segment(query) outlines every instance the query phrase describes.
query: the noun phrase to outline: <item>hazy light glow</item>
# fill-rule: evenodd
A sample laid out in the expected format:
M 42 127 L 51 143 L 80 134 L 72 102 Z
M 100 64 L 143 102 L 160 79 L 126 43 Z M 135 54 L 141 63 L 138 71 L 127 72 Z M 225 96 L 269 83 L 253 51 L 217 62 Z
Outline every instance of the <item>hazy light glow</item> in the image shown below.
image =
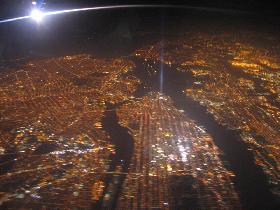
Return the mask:
M 31 18 L 34 20 L 38 23 L 40 23 L 43 19 L 43 18 L 45 15 L 43 12 L 37 9 L 36 9 L 32 10 L 32 11 L 30 15 L 30 19 Z

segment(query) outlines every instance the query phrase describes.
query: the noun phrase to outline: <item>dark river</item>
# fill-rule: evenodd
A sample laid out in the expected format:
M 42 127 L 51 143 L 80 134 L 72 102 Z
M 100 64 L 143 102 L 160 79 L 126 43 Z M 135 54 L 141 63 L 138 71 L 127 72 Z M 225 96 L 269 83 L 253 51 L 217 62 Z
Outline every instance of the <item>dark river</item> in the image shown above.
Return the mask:
M 191 98 L 186 96 L 182 91 L 192 84 L 194 80 L 193 76 L 190 74 L 180 72 L 176 70 L 176 66 L 171 67 L 163 64 L 163 93 L 171 97 L 178 109 L 183 109 L 187 115 L 199 124 L 206 128 L 207 132 L 213 137 L 215 143 L 224 154 L 222 158 L 225 161 L 229 163 L 228 168 L 236 174 L 234 181 L 236 189 L 240 194 L 242 205 L 245 209 L 280 209 L 280 204 L 269 190 L 269 185 L 265 175 L 260 167 L 256 165 L 252 153 L 249 151 L 247 146 L 241 139 L 238 131 L 230 130 L 223 126 L 218 124 L 214 119 L 212 115 L 207 112 L 206 108 Z M 134 59 L 137 67 L 135 72 L 138 77 L 147 84 L 147 88 L 139 87 L 137 94 L 139 97 L 146 90 L 160 91 L 160 72 L 152 76 L 149 76 L 147 63 L 140 59 Z M 159 63 L 155 65 L 155 69 L 160 69 L 160 65 Z M 153 65 L 151 61 L 149 64 Z
M 238 131 L 230 130 L 223 126 L 218 124 L 214 119 L 212 115 L 207 112 L 206 108 L 187 96 L 182 92 L 187 86 L 192 84 L 194 80 L 192 75 L 176 71 L 170 66 L 164 65 L 163 88 L 163 93 L 171 97 L 178 109 L 183 109 L 188 116 L 196 121 L 200 125 L 204 126 L 209 134 L 213 137 L 215 143 L 224 154 L 221 158 L 229 163 L 225 166 L 236 174 L 234 181 L 236 189 L 240 194 L 242 205 L 244 209 L 265 209 L 274 210 L 279 209 L 279 203 L 270 191 L 268 182 L 261 168 L 256 165 L 252 154 L 245 143 L 241 139 Z M 107 102 L 107 108 L 102 123 L 104 130 L 108 132 L 116 149 L 116 153 L 112 158 L 111 166 L 109 171 L 115 171 L 117 165 L 121 165 L 123 173 L 127 173 L 133 152 L 133 139 L 126 128 L 119 125 L 116 113 L 116 109 L 119 105 L 113 105 Z M 135 97 L 142 97 L 150 91 L 160 91 L 160 71 L 153 75 L 150 74 L 147 66 L 148 62 L 144 62 L 144 60 L 133 57 L 131 58 L 136 64 L 134 71 L 135 75 L 143 82 L 138 88 L 135 93 Z M 113 193 L 114 197 L 109 207 L 115 208 L 117 199 L 121 191 L 121 187 L 126 175 L 121 175 L 118 180 Z M 107 187 L 114 179 L 112 175 L 108 175 L 107 180 Z M 155 69 L 160 69 L 160 64 L 154 64 Z M 149 65 L 153 65 L 150 61 Z
M 227 30 L 226 25 L 229 29 L 238 28 L 246 28 L 257 29 L 258 25 L 252 26 L 256 21 L 266 27 L 264 20 L 245 17 L 248 21 L 242 25 L 243 17 L 237 15 L 232 18 L 212 14 L 208 17 L 205 13 L 201 16 L 189 11 L 189 16 L 184 15 L 188 12 L 175 10 L 168 14 L 161 11 L 151 11 L 144 14 L 142 10 L 111 11 L 107 13 L 97 13 L 76 14 L 72 16 L 62 16 L 56 19 L 50 20 L 40 28 L 28 21 L 1 26 L 1 41 L 0 50 L 1 66 L 7 67 L 10 59 L 53 57 L 72 54 L 87 53 L 95 55 L 100 58 L 109 57 L 119 57 L 129 55 L 135 50 L 152 43 L 156 43 L 161 40 L 160 25 L 162 13 L 174 19 L 166 18 L 166 27 L 171 33 L 164 33 L 169 39 L 172 33 L 174 38 L 188 27 L 190 31 L 192 27 L 199 31 L 206 31 L 215 26 L 216 28 L 223 27 Z M 183 109 L 188 116 L 200 125 L 205 127 L 207 131 L 213 138 L 215 143 L 224 154 L 221 158 L 229 163 L 227 167 L 235 173 L 234 181 L 236 189 L 240 194 L 242 204 L 245 210 L 280 210 L 280 204 L 269 190 L 269 185 L 265 175 L 260 167 L 256 166 L 253 156 L 246 145 L 241 139 L 238 131 L 230 130 L 218 124 L 202 105 L 185 95 L 182 91 L 193 83 L 194 79 L 192 75 L 176 71 L 176 66 L 170 66 L 163 65 L 164 72 L 163 77 L 163 93 L 171 97 L 177 109 Z M 117 153 L 111 157 L 109 172 L 119 171 L 119 175 L 108 174 L 104 194 L 110 193 L 111 197 L 110 201 L 106 203 L 102 201 L 93 208 L 114 209 L 121 190 L 133 153 L 133 139 L 126 128 L 120 126 L 116 112 L 117 107 L 122 104 L 113 105 L 107 102 L 107 109 L 102 120 L 102 127 L 110 136 Z M 133 73 L 143 82 L 135 93 L 135 97 L 141 97 L 150 91 L 160 91 L 160 72 L 154 75 L 150 74 L 147 65 L 143 60 L 130 56 L 127 58 L 134 61 L 136 65 Z M 6 165 L 0 168 L 0 174 L 5 174 L 11 166 Z M 0 162 L 11 160 L 16 157 L 12 155 L 3 157 Z M 151 64 L 156 69 L 160 69 L 161 63 Z M 255 78 L 256 85 L 261 89 L 261 82 Z M 270 95 L 272 102 L 276 98 Z M 238 19 L 234 26 L 233 19 Z M 72 22 L 65 25 L 65 21 Z M 150 15 L 150 18 L 144 17 Z

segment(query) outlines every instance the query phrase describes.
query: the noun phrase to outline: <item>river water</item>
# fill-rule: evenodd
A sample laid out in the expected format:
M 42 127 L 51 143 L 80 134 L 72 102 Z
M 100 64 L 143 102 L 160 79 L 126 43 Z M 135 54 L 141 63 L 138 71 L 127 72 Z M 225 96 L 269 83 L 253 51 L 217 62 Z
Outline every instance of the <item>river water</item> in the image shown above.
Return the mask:
M 160 84 L 162 81 L 163 87 L 163 93 L 171 97 L 178 109 L 183 109 L 188 116 L 196 121 L 200 125 L 206 128 L 207 132 L 213 137 L 215 143 L 223 153 L 222 159 L 227 163 L 226 167 L 234 172 L 236 176 L 234 180 L 236 190 L 240 193 L 241 202 L 244 209 L 279 209 L 280 204 L 269 190 L 269 185 L 265 176 L 260 167 L 256 165 L 252 154 L 246 145 L 241 139 L 238 131 L 230 130 L 223 126 L 218 124 L 214 119 L 212 115 L 207 112 L 206 108 L 183 93 L 184 89 L 192 84 L 194 80 L 193 75 L 180 72 L 176 70 L 176 66 L 170 66 L 158 63 L 147 62 L 142 59 L 130 57 L 135 62 L 136 66 L 133 73 L 142 81 L 135 93 L 135 97 L 142 97 L 150 91 L 160 91 Z M 122 165 L 122 171 L 127 172 L 133 152 L 133 139 L 126 129 L 119 125 L 115 110 L 118 105 L 108 104 L 106 113 L 102 123 L 104 130 L 110 134 L 112 141 L 116 148 L 116 154 L 112 159 L 110 171 L 115 169 L 117 165 Z M 116 189 L 115 197 L 112 202 L 112 207 L 115 207 L 118 196 L 121 191 L 121 186 L 126 175 L 122 175 Z M 149 74 L 148 63 L 158 69 L 162 66 L 163 76 L 161 81 L 160 70 L 155 74 Z M 112 177 L 107 179 L 112 181 Z

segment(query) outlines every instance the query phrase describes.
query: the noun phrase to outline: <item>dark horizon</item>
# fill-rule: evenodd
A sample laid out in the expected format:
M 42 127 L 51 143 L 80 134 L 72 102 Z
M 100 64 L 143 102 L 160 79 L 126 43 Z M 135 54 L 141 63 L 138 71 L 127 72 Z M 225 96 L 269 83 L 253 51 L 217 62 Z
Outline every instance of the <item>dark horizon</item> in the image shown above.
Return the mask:
M 203 1 L 153 1 L 152 5 L 185 4 L 190 8 L 164 7 L 156 8 L 138 7 L 106 8 L 87 11 L 86 7 L 151 3 L 143 1 L 103 1 L 52 0 L 32 4 L 32 0 L 3 0 L 4 7 L 0 7 L 0 20 L 28 15 L 25 19 L 0 23 L 0 209 L 94 209 L 139 210 L 143 209 L 182 210 L 191 209 L 280 210 L 280 133 L 279 129 L 280 111 L 280 34 L 279 17 L 276 13 L 277 8 L 269 1 Z M 67 13 L 63 9 L 86 8 L 82 11 Z M 45 11 L 61 11 L 46 15 Z
M 228 0 L 230 1 L 216 0 L 211 1 L 203 0 L 198 1 L 192 0 L 172 1 L 168 0 L 162 1 L 158 0 L 152 1 L 145 1 L 135 0 L 131 1 L 123 0 L 116 1 L 116 0 L 103 1 L 99 0 L 95 1 L 91 0 L 69 0 L 51 1 L 45 0 L 47 1 L 36 1 L 39 2 L 44 3 L 46 8 L 56 8 L 60 9 L 71 8 L 76 8 L 94 6 L 119 5 L 125 5 L 129 4 L 134 5 L 140 4 L 163 5 L 173 5 L 182 6 L 199 7 L 213 9 L 231 10 L 235 11 L 250 12 L 260 16 L 279 16 L 278 12 L 280 8 L 273 0 L 264 1 L 260 0 L 250 0 L 246 1 L 238 0 Z M 8 18 L 25 15 L 29 11 L 31 4 L 31 0 L 4 0 L 1 2 L 0 13 L 0 19 Z

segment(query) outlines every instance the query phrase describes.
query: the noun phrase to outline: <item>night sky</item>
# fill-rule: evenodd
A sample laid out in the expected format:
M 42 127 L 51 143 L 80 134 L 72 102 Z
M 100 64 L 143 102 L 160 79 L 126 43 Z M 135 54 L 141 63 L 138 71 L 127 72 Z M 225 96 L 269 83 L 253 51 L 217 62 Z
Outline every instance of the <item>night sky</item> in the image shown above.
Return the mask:
M 250 0 L 246 1 L 238 0 L 202 0 L 144 1 L 136 0 L 130 1 L 112 0 L 108 1 L 96 0 L 36 0 L 42 4 L 42 11 L 48 11 L 110 5 L 146 4 L 161 5 L 183 5 L 205 9 L 201 10 L 179 9 L 166 8 L 162 9 L 153 9 L 141 8 L 108 10 L 104 11 L 74 13 L 70 15 L 58 15 L 54 18 L 46 18 L 41 25 L 31 19 L 0 24 L 0 72 L 13 65 L 13 59 L 20 64 L 31 58 L 47 58 L 67 55 L 86 54 L 91 54 L 95 56 L 110 58 L 130 55 L 136 49 L 156 43 L 160 40 L 163 42 L 174 37 L 181 35 L 184 30 L 192 32 L 193 28 L 200 32 L 215 33 L 219 34 L 219 30 L 227 32 L 233 37 L 237 34 L 245 31 L 249 34 L 262 38 L 280 31 L 279 21 L 280 17 L 279 8 L 272 0 Z M 1 0 L 0 7 L 0 20 L 28 15 L 32 9 L 32 0 Z M 245 176 L 244 180 L 248 181 L 248 185 L 251 190 L 250 198 L 248 202 L 253 201 L 255 206 L 260 201 L 255 197 L 254 186 L 249 186 L 251 179 Z M 249 37 L 245 37 L 247 42 L 258 48 L 264 48 L 264 44 L 257 39 L 253 40 Z M 265 192 L 264 196 L 260 193 L 259 197 L 264 197 L 267 201 L 272 200 Z M 260 184 L 258 186 L 262 193 L 268 190 Z M 176 89 L 169 89 L 181 94 L 183 87 Z M 247 188 L 243 188 L 245 193 Z
M 48 8 L 56 9 L 65 8 L 71 8 L 93 6 L 111 5 L 130 4 L 162 4 L 179 5 L 183 5 L 201 7 L 206 7 L 220 9 L 225 9 L 241 11 L 248 11 L 253 12 L 259 15 L 269 15 L 278 16 L 278 12 L 280 7 L 272 0 L 225 0 L 197 0 L 180 0 L 159 1 L 161 0 L 145 1 L 135 0 L 131 1 L 125 0 L 120 1 L 114 0 L 107 1 L 97 0 L 48 0 L 44 1 L 40 0 L 37 2 L 45 2 Z M 21 15 L 28 13 L 31 0 L 2 0 L 0 8 L 0 19 L 4 18 L 13 17 Z
M 24 21 L 17 21 L 12 24 L 0 24 L 0 59 L 7 59 L 11 57 L 21 57 L 30 53 L 35 53 L 31 49 L 38 43 L 46 43 L 47 47 L 51 43 L 63 43 L 67 38 L 76 36 L 98 33 L 107 35 L 115 33 L 117 37 L 122 36 L 122 30 L 119 30 L 120 26 L 122 29 L 124 22 L 131 22 L 129 27 L 136 27 L 140 20 L 147 16 L 152 17 L 153 22 L 159 22 L 158 18 L 163 15 L 161 10 L 154 10 L 159 13 L 150 12 L 153 10 L 145 8 L 140 10 L 136 14 L 130 10 L 124 13 L 110 12 L 103 16 L 96 13 L 86 16 L 80 17 L 73 15 L 72 21 L 66 21 L 72 23 L 66 25 L 61 18 L 56 18 L 56 22 L 44 25 L 45 31 L 41 28 L 38 32 L 36 29 L 36 24 L 32 26 L 32 22 Z M 279 29 L 278 23 L 279 23 L 278 7 L 271 0 L 263 1 L 222 0 L 214 0 L 210 1 L 203 0 L 197 1 L 193 0 L 189 1 L 185 0 L 181 1 L 160 1 L 156 0 L 152 1 L 142 1 L 138 0 L 128 1 L 120 1 L 112 0 L 108 1 L 94 0 L 37 0 L 37 5 L 42 5 L 41 9 L 44 11 L 49 11 L 78 8 L 110 5 L 143 4 L 168 5 L 183 5 L 200 8 L 204 8 L 204 10 L 196 10 L 200 16 L 208 15 L 209 12 L 229 14 L 233 14 L 240 19 L 257 23 L 262 26 L 269 26 L 273 25 L 273 27 Z M 0 20 L 28 15 L 32 9 L 32 0 L 2 0 L 0 8 Z M 165 19 L 188 15 L 191 10 L 170 9 L 165 8 L 164 13 Z M 58 51 L 52 47 L 48 47 L 54 51 Z M 188 18 L 194 18 L 191 14 Z M 55 33 L 57 36 L 50 36 Z M 250 14 L 243 17 L 244 14 Z M 60 29 L 63 24 L 63 30 Z M 76 30 L 80 33 L 77 35 Z M 132 17 L 137 19 L 131 19 Z

